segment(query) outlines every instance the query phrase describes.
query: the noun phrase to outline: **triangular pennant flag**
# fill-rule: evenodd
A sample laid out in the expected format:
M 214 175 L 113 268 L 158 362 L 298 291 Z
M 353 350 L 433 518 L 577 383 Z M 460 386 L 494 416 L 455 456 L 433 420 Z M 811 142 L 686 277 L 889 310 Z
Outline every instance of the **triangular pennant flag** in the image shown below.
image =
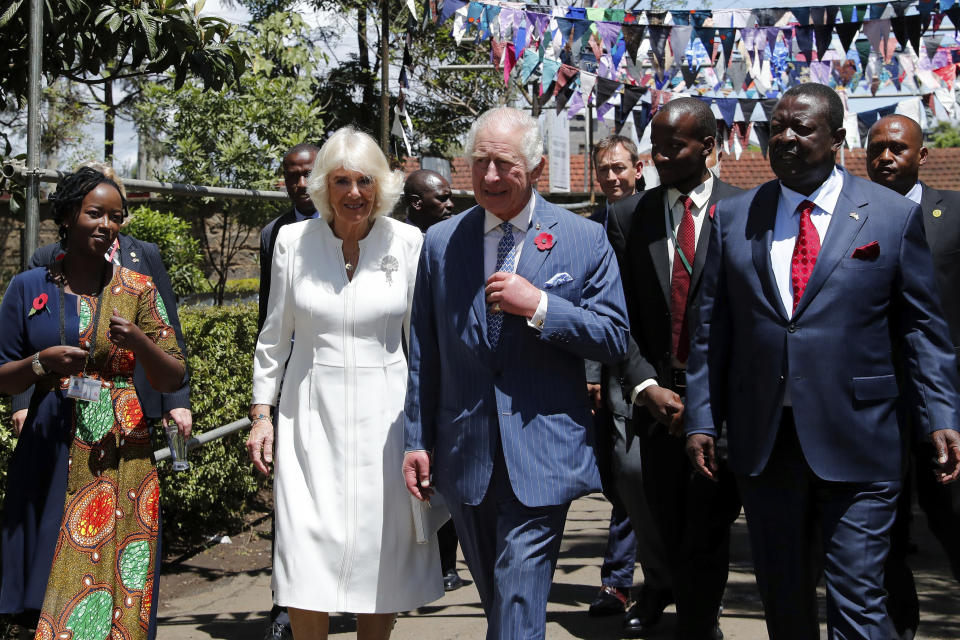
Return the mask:
M 517 58 L 514 45 L 513 43 L 507 43 L 505 48 L 503 62 L 504 83 L 509 85 L 509 77 L 516 64 Z
M 541 93 L 544 93 L 553 83 L 560 66 L 560 61 L 553 59 L 544 59 L 542 64 L 541 77 Z
M 760 100 L 760 104 L 768 122 L 772 117 L 772 115 L 778 101 L 778 100 L 774 98 Z
M 759 99 L 738 99 L 738 104 L 745 120 L 748 121 L 752 121 L 753 113 L 755 108 L 760 101 Z
M 755 12 L 759 26 L 773 26 L 777 24 L 787 11 L 787 9 L 779 8 L 765 8 L 763 9 L 757 9 Z
M 932 60 L 940 46 L 941 38 L 940 36 L 930 36 L 922 38 L 928 59 Z
M 861 65 L 861 72 L 865 73 L 868 65 L 871 47 L 869 41 L 857 41 L 855 44 Z
M 765 35 L 767 48 L 769 51 L 771 56 L 774 54 L 776 45 L 777 38 L 781 30 L 779 27 L 765 27 L 763 30 Z
M 584 99 L 580 91 L 574 91 L 569 102 L 569 105 L 567 109 L 567 116 L 568 120 L 572 120 L 585 106 Z
M 871 20 L 863 23 L 863 30 L 864 34 L 868 39 L 874 51 L 875 51 L 886 59 L 887 57 L 887 39 L 890 31 L 891 23 L 889 19 L 882 19 L 878 20 Z
M 833 25 L 814 25 L 814 31 L 815 35 L 818 60 L 822 60 L 822 59 L 830 44 L 833 34 Z
M 617 81 L 601 77 L 597 77 L 596 90 L 595 106 L 599 108 L 609 101 L 621 85 Z
M 790 9 L 800 26 L 805 26 L 810 24 L 811 8 L 801 7 L 795 7 Z
M 637 62 L 637 52 L 643 40 L 645 29 L 645 25 L 635 24 L 623 24 L 621 31 L 624 42 L 632 60 Z
M 566 64 L 562 64 L 559 69 L 556 76 L 556 81 L 554 91 L 554 96 L 562 89 L 572 83 L 572 80 L 576 78 L 579 73 L 579 69 L 575 67 Z
M 949 90 L 952 91 L 956 78 L 956 63 L 950 63 L 949 65 L 933 70 L 936 75 L 944 82 Z
M 670 36 L 671 27 L 667 26 L 661 26 L 651 25 L 647 27 L 649 35 L 649 40 L 651 49 L 657 62 L 661 68 L 665 67 L 664 62 L 666 44 Z
M 540 58 L 537 52 L 531 48 L 527 48 L 524 53 L 521 59 L 521 84 L 527 84 L 531 76 L 534 72 L 540 62 Z
M 491 60 L 496 70 L 500 70 L 505 48 L 504 43 L 493 38 L 490 39 L 491 51 Z
M 620 24 L 609 22 L 595 22 L 601 41 L 606 51 L 611 52 L 621 33 L 621 28 Z
M 725 63 L 729 63 L 735 43 L 736 33 L 736 29 L 732 28 L 721 28 L 717 30 L 719 36 Z
M 620 40 L 619 39 L 611 52 L 611 56 L 613 64 L 613 69 L 618 69 L 620 65 L 621 60 L 626 52 L 624 40 Z
M 812 7 L 809 9 L 810 13 L 810 20 L 811 24 L 816 25 L 821 25 L 826 24 L 826 14 L 825 7 Z
M 824 24 L 828 24 L 832 25 L 836 23 L 837 15 L 839 11 L 839 7 L 835 5 L 830 5 L 825 7 L 826 11 L 826 19 Z
M 900 73 L 900 66 L 898 58 L 894 58 L 890 64 L 884 65 L 884 67 L 890 75 L 893 83 L 899 92 L 901 88 Z
M 558 116 L 565 107 L 570 99 L 577 91 L 578 84 L 574 81 L 572 81 L 558 91 L 555 97 L 555 106 L 556 112 Z
M 862 22 L 868 19 L 868 6 L 870 5 L 864 4 L 855 4 L 856 12 L 856 16 L 853 20 Z
M 588 43 L 591 50 L 593 54 L 595 59 L 599 62 L 599 61 L 603 55 L 603 48 L 601 43 L 598 38 L 595 34 L 591 34 L 588 38 Z
M 960 6 L 954 5 L 948 9 L 944 12 L 950 20 L 951 24 L 954 26 L 955 34 L 960 28 Z
M 769 138 L 770 126 L 768 122 L 753 122 L 753 131 L 757 138 L 763 157 L 766 158 L 769 144 Z
M 641 108 L 632 111 L 634 122 L 634 126 L 637 138 L 642 139 L 646 128 L 651 118 L 651 105 L 648 103 L 641 103 Z
M 674 64 L 678 64 L 682 58 L 692 35 L 693 26 L 674 26 L 670 34 L 670 44 L 674 59 Z
M 843 19 L 843 23 L 849 23 L 853 21 L 854 5 L 844 5 L 840 7 L 840 13 Z
M 810 63 L 810 74 L 812 80 L 821 84 L 829 84 L 831 72 L 831 63 L 829 62 L 815 61 Z
M 400 72 L 398 78 L 398 83 L 400 87 L 405 88 L 409 88 L 409 86 L 406 67 L 401 66 Z
M 713 60 L 714 52 L 714 42 L 717 30 L 712 27 L 699 27 L 695 29 L 695 31 L 697 37 L 701 42 L 705 48 L 709 59 Z
M 893 31 L 898 43 L 905 48 L 908 42 L 913 46 L 915 52 L 919 53 L 920 40 L 922 31 L 921 16 L 918 15 L 905 16 L 897 17 L 891 20 L 891 24 Z
M 595 74 L 582 71 L 580 73 L 580 80 L 581 88 L 580 92 L 583 98 L 585 104 L 589 104 L 591 94 L 592 94 L 594 87 L 597 82 L 597 77 Z
M 628 116 L 646 91 L 645 87 L 626 86 L 622 95 L 620 104 L 618 108 L 617 121 L 617 132 L 622 127 Z
M 514 49 L 520 55 L 522 55 L 527 45 L 527 37 L 528 33 L 526 27 L 522 27 L 515 30 L 515 36 L 513 42 Z
M 440 12 L 439 20 L 437 24 L 440 25 L 446 21 L 459 9 L 467 5 L 468 4 L 466 0 L 444 0 L 444 2 Z
M 701 68 L 699 64 L 692 68 L 687 63 L 681 63 L 679 67 L 687 89 L 693 89 L 695 82 Z
M 581 46 L 592 33 L 590 29 L 592 22 L 585 20 L 575 20 L 574 23 L 573 33 L 571 39 L 571 47 Z
M 835 25 L 835 29 L 839 38 L 845 54 L 849 49 L 861 27 L 863 23 L 857 22 L 845 23 L 847 22 Z
M 797 45 L 801 54 L 805 56 L 807 60 L 810 60 L 814 44 L 813 39 L 814 27 L 811 25 L 802 25 L 795 28 L 795 34 Z
M 666 11 L 661 11 L 657 12 L 653 11 L 646 11 L 648 25 L 662 25 L 664 24 L 667 13 Z
M 873 3 L 868 5 L 868 20 L 878 20 L 883 18 L 885 9 L 887 8 L 887 2 L 881 2 L 879 3 Z
M 715 98 L 714 102 L 720 111 L 722 120 L 729 125 L 732 126 L 734 122 L 736 109 L 738 104 L 736 98 Z
M 733 90 L 736 92 L 742 91 L 744 82 L 747 75 L 747 65 L 745 60 L 741 59 L 729 63 L 727 70 L 727 75 L 731 82 Z
M 529 24 L 533 30 L 534 37 L 540 38 L 549 24 L 551 19 L 551 15 L 531 12 L 525 12 L 525 16 Z
M 557 28 L 557 32 L 559 32 L 561 36 L 561 46 L 564 46 L 572 37 L 572 33 L 574 26 L 574 21 L 567 18 L 556 18 Z

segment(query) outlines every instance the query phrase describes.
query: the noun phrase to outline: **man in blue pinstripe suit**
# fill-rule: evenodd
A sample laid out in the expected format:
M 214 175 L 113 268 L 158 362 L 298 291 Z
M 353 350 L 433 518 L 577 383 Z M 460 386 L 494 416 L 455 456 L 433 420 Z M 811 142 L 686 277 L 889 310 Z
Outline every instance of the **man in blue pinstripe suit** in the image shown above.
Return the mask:
M 487 640 L 531 640 L 545 637 L 546 605 L 568 508 L 573 499 L 600 489 L 590 411 L 585 390 L 584 358 L 612 364 L 625 358 L 628 335 L 627 317 L 617 263 L 601 226 L 544 201 L 533 189 L 545 165 L 537 122 L 517 109 L 499 108 L 484 113 L 472 126 L 465 145 L 478 207 L 431 227 L 426 236 L 417 277 L 411 323 L 404 470 L 408 490 L 417 498 L 426 499 L 434 488 L 443 495 L 450 509 L 488 621 Z

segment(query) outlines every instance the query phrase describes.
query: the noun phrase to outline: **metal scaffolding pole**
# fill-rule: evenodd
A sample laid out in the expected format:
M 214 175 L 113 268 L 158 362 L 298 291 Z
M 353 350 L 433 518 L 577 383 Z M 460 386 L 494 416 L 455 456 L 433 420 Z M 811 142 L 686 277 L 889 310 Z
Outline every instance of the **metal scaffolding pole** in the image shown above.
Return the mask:
M 38 174 L 40 151 L 40 111 L 41 88 L 43 19 L 43 0 L 30 0 L 30 45 L 28 101 L 26 199 L 25 223 L 21 247 L 21 268 L 26 269 L 28 260 L 38 245 L 39 215 L 39 178 Z

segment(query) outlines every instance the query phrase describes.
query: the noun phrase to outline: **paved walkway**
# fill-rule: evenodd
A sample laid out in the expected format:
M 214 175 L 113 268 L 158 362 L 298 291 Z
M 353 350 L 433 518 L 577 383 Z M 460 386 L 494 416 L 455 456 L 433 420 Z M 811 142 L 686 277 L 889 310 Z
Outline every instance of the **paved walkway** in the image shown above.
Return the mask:
M 269 567 L 269 522 L 264 520 L 250 531 L 234 536 L 231 545 L 218 545 L 166 568 L 161 584 L 159 640 L 196 640 L 205 639 L 262 640 L 265 616 L 270 606 Z M 620 621 L 618 617 L 592 618 L 585 612 L 599 585 L 600 559 L 610 507 L 600 496 L 591 496 L 575 502 L 570 512 L 548 610 L 547 639 L 619 639 Z M 918 638 L 933 640 L 960 639 L 960 587 L 949 577 L 941 549 L 928 533 L 923 515 L 916 515 L 913 535 L 920 551 L 910 559 L 916 573 L 923 620 Z M 410 614 L 399 617 L 392 640 L 482 639 L 486 629 L 476 590 L 470 585 Z M 734 526 L 731 571 L 721 626 L 728 640 L 754 640 L 766 638 L 759 599 L 750 564 L 745 521 L 741 518 Z M 348 615 L 331 617 L 331 638 L 354 637 L 355 624 Z M 653 640 L 671 639 L 675 616 L 670 606 Z M 223 566 L 236 566 L 239 553 L 243 570 L 224 570 Z M 464 578 L 470 576 L 461 566 Z

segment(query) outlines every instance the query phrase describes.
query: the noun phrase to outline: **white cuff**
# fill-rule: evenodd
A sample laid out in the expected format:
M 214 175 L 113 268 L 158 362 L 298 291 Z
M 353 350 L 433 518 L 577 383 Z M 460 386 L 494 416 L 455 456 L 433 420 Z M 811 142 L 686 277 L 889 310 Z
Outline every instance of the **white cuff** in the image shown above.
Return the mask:
M 548 297 L 545 291 L 540 291 L 540 300 L 534 314 L 527 322 L 528 326 L 539 331 L 543 329 L 546 314 L 548 305 Z
M 642 391 L 651 386 L 658 386 L 656 380 L 651 378 L 652 379 L 647 379 L 634 387 L 630 393 L 630 398 L 631 404 L 635 404 L 639 406 L 643 404 L 637 402 L 637 398 Z

